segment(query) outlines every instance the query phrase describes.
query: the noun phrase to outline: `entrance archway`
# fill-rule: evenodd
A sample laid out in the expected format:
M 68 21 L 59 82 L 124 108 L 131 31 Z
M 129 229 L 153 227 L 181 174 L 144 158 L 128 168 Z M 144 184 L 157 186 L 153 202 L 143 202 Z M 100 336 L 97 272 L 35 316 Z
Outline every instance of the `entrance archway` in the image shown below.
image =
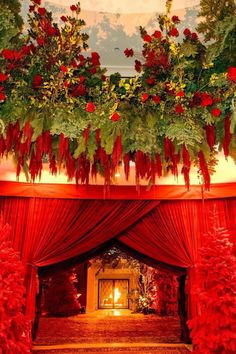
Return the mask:
M 186 305 L 185 300 L 185 295 L 184 288 L 186 276 L 186 269 L 179 267 L 172 266 L 157 261 L 134 250 L 123 244 L 117 239 L 113 239 L 101 246 L 94 249 L 87 253 L 75 258 L 49 266 L 39 268 L 39 278 L 47 278 L 51 275 L 52 276 L 56 273 L 58 274 L 62 271 L 68 270 L 78 265 L 78 263 L 83 263 L 92 258 L 96 258 L 99 254 L 103 254 L 104 250 L 116 248 L 121 250 L 133 258 L 137 259 L 144 264 L 144 263 L 153 268 L 163 269 L 170 272 L 176 274 L 179 283 L 178 290 L 179 288 L 178 303 L 178 313 L 180 318 L 181 330 L 181 341 L 185 343 L 189 343 L 189 336 L 188 329 L 186 325 L 187 317 Z M 170 323 L 170 327 L 175 326 L 176 320 L 174 319 L 173 325 Z M 35 323 L 35 331 L 37 328 L 37 320 Z M 40 334 L 40 341 L 42 342 L 43 337 Z M 157 315 L 157 321 L 161 321 L 160 320 Z M 40 314 L 38 311 L 38 320 Z M 168 319 L 168 322 L 172 320 Z M 42 322 L 45 323 L 45 320 Z M 164 339 L 164 333 L 163 336 Z

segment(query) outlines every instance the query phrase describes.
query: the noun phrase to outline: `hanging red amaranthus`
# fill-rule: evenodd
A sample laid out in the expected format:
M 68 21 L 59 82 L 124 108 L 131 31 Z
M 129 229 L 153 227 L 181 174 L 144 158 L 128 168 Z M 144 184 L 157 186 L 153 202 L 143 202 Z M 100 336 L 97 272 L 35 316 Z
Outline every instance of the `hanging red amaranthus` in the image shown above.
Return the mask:
M 123 158 L 124 168 L 124 169 L 126 180 L 128 180 L 130 171 L 130 153 L 126 153 Z
M 185 184 L 188 190 L 189 190 L 190 184 L 190 180 L 189 175 L 191 164 L 189 153 L 187 149 L 185 144 L 183 144 L 182 149 L 183 166 L 181 172 L 184 176 Z
M 224 132 L 225 132 L 223 140 L 223 148 L 225 157 L 228 157 L 229 155 L 229 147 L 232 135 L 230 132 L 230 128 L 231 120 L 230 122 L 230 117 L 229 115 L 225 118 L 224 123 Z
M 215 143 L 215 127 L 212 125 L 206 125 L 205 127 L 207 142 L 211 150 L 214 147 Z
M 199 169 L 203 178 L 205 186 L 205 189 L 208 190 L 210 189 L 210 182 L 211 180 L 207 165 L 204 155 L 202 151 L 201 150 L 198 154 L 199 162 Z
M 62 162 L 64 158 L 65 159 L 66 159 L 68 155 L 69 151 L 69 139 L 65 137 L 63 133 L 61 133 L 59 139 L 59 144 L 58 159 L 59 168 Z
M 75 161 L 70 152 L 69 151 L 67 156 L 66 163 L 66 171 L 68 178 L 69 182 L 70 181 L 74 178 L 75 174 Z
M 113 167 L 115 168 L 118 164 L 121 159 L 122 153 L 122 140 L 121 135 L 118 135 L 116 138 L 113 149 L 112 155 L 112 159 Z

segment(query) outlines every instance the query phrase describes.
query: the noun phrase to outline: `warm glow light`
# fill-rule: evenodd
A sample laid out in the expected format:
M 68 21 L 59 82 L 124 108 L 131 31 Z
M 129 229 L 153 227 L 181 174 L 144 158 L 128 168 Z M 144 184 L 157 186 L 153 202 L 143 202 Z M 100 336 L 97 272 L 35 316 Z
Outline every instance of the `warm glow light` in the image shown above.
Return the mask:
M 114 295 L 114 301 L 116 304 L 121 296 L 121 294 L 118 288 L 115 288 Z

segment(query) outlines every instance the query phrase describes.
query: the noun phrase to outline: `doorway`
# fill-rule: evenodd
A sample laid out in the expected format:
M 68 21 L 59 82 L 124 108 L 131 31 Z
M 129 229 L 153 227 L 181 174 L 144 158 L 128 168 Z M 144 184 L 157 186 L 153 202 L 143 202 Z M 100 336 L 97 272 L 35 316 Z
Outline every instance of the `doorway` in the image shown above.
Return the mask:
M 128 299 L 129 291 L 129 280 L 127 279 L 99 279 L 98 292 L 98 308 L 101 309 L 128 309 L 129 307 L 129 297 Z

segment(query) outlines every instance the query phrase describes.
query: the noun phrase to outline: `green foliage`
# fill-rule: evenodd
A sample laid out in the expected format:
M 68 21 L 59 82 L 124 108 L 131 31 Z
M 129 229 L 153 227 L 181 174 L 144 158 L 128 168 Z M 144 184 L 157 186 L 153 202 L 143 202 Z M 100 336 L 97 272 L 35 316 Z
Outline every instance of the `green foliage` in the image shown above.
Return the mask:
M 234 0 L 200 0 L 200 10 L 199 14 L 201 21 L 197 29 L 201 33 L 203 33 L 206 42 L 210 41 L 210 44 L 207 49 L 207 62 L 209 63 L 214 62 L 214 67 L 215 71 L 220 72 L 226 71 L 228 67 L 236 65 L 236 5 Z
M 1 8 L 0 15 L 0 52 L 3 48 L 7 47 L 8 48 L 17 43 L 18 39 L 19 38 L 15 38 L 22 28 L 23 24 L 23 21 L 20 15 L 21 6 L 20 1 L 16 0 L 0 0 L 0 10 Z

